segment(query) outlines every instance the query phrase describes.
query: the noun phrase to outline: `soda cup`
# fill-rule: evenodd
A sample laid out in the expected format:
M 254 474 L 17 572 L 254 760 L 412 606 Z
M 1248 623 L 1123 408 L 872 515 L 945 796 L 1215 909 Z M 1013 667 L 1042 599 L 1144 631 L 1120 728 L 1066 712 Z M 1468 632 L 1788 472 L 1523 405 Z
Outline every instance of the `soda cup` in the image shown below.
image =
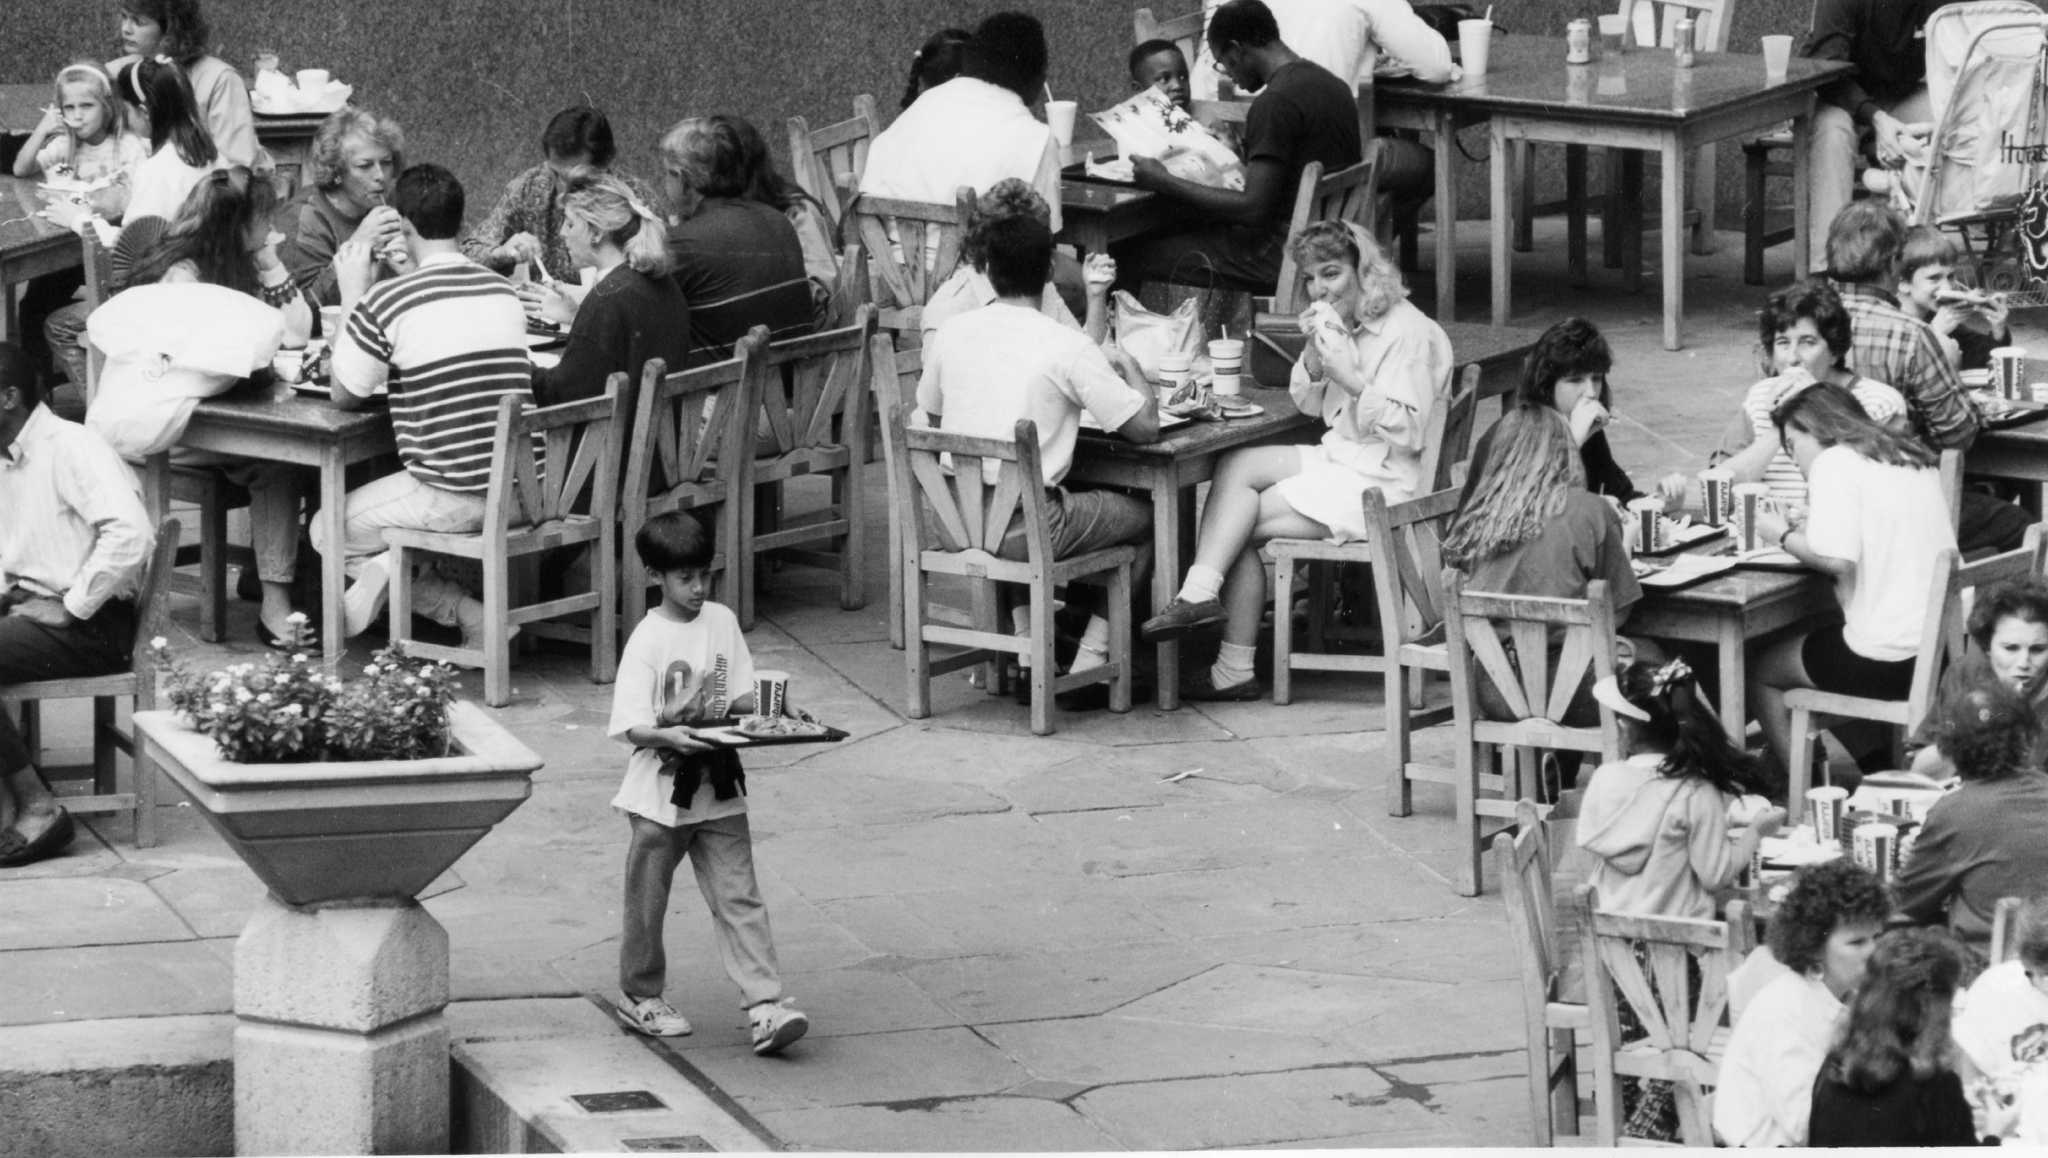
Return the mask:
M 1758 550 L 1763 545 L 1760 541 L 1757 527 L 1758 515 L 1769 509 L 1769 487 L 1761 483 L 1745 483 L 1733 486 L 1731 507 L 1735 538 L 1738 551 L 1746 553 Z
M 2001 397 L 2008 400 L 2017 400 L 2024 397 L 2025 393 L 2022 383 L 2026 368 L 2027 351 L 2024 347 L 2006 346 L 1990 350 L 1993 386 Z
M 1175 394 L 1187 385 L 1191 377 L 1192 356 L 1183 350 L 1161 354 L 1159 368 L 1161 381 L 1159 391 L 1161 405 L 1170 402 Z
M 1212 389 L 1215 394 L 1227 396 L 1239 395 L 1244 356 L 1245 345 L 1242 339 L 1217 339 L 1209 342 L 1207 348 L 1212 366 Z
M 1654 553 L 1667 549 L 1663 526 L 1664 500 L 1656 497 L 1643 497 L 1628 502 L 1638 553 Z
M 1823 845 L 1839 841 L 1848 793 L 1845 789 L 1836 786 L 1824 785 L 1808 789 L 1806 796 L 1806 803 L 1817 842 Z
M 1891 824 L 1880 822 L 1863 823 L 1855 832 L 1853 854 L 1857 863 L 1875 874 L 1882 880 L 1890 880 L 1896 867 L 1896 854 L 1899 830 Z
M 756 714 L 769 717 L 778 717 L 786 715 L 787 688 L 789 680 L 788 672 L 777 670 L 757 670 L 755 674 Z

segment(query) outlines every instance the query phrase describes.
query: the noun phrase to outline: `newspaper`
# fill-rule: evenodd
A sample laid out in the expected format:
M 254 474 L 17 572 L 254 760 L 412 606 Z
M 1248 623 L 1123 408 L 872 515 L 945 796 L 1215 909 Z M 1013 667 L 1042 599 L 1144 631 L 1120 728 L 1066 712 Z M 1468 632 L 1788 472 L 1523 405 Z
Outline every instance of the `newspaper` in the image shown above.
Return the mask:
M 1233 190 L 1244 189 L 1243 164 L 1231 150 L 1157 88 L 1143 91 L 1108 109 L 1089 115 L 1116 142 L 1122 155 L 1157 157 L 1173 175 L 1201 184 Z

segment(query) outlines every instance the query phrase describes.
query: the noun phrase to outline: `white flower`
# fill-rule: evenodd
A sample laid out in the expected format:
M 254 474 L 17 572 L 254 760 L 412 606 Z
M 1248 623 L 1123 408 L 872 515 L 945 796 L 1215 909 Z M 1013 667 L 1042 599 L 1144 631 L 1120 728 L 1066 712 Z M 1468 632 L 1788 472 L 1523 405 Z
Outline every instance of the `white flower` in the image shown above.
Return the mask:
M 308 656 L 302 652 L 292 655 L 292 661 L 296 664 L 302 664 L 308 661 Z
M 302 705 L 295 703 L 285 705 L 280 711 L 280 714 L 287 715 L 298 715 L 303 713 Z
M 238 703 L 248 703 L 254 698 L 250 692 L 245 688 L 237 688 L 235 691 L 235 696 Z
M 367 676 L 376 676 L 380 670 L 376 664 L 366 664 L 363 670 L 363 674 Z
M 152 649 L 161 650 L 168 647 L 168 640 L 164 637 L 159 635 L 152 638 L 150 645 Z
M 295 611 L 288 614 L 286 622 L 289 624 L 300 625 L 304 625 L 309 621 L 306 613 Z
M 256 695 L 254 698 L 256 703 L 268 705 L 273 702 L 273 698 L 271 694 L 266 692 Z

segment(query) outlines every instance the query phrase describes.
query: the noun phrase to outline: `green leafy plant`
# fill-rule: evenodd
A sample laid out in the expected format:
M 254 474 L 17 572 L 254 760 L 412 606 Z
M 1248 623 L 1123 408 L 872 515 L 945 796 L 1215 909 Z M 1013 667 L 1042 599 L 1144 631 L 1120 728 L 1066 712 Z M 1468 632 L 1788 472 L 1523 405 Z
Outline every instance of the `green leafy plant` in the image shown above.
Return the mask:
M 189 725 L 213 739 L 225 759 L 246 764 L 373 760 L 408 760 L 441 757 L 449 752 L 447 709 L 452 700 L 457 671 L 450 665 L 407 656 L 399 643 L 375 654 L 359 676 L 344 680 L 329 674 L 303 650 L 277 654 L 262 663 L 239 663 L 200 676 L 176 661 L 166 640 L 157 636 L 150 644 L 167 676 L 168 699 Z M 292 632 L 304 630 L 304 615 L 293 614 Z

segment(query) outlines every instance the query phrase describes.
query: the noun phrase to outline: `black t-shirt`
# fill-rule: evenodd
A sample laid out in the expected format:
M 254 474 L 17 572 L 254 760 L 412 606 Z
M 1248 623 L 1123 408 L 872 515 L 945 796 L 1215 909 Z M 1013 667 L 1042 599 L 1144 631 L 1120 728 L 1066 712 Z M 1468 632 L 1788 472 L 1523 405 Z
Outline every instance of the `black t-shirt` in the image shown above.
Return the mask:
M 1303 59 L 1287 63 L 1271 74 L 1249 109 L 1243 137 L 1243 157 L 1247 163 L 1263 159 L 1278 161 L 1286 174 L 1285 195 L 1271 207 L 1274 226 L 1284 229 L 1291 215 L 1301 168 L 1313 160 L 1322 163 L 1325 174 L 1355 165 L 1362 159 L 1356 99 L 1348 85 L 1321 66 Z
M 775 207 L 748 200 L 710 197 L 693 215 L 670 228 L 667 245 L 675 262 L 674 278 L 688 303 L 692 365 L 700 365 L 729 358 L 734 344 L 755 324 L 769 326 L 772 341 L 811 332 L 815 310 L 798 235 L 788 217 Z
M 1969 1146 L 1978 1142 L 1973 1125 L 1972 1112 L 1957 1074 L 1948 1070 L 1923 1081 L 1905 1075 L 1875 1095 L 1856 1092 L 1838 1080 L 1832 1057 L 1816 1079 L 1809 1117 L 1808 1145 L 1815 1147 L 1848 1147 Z

